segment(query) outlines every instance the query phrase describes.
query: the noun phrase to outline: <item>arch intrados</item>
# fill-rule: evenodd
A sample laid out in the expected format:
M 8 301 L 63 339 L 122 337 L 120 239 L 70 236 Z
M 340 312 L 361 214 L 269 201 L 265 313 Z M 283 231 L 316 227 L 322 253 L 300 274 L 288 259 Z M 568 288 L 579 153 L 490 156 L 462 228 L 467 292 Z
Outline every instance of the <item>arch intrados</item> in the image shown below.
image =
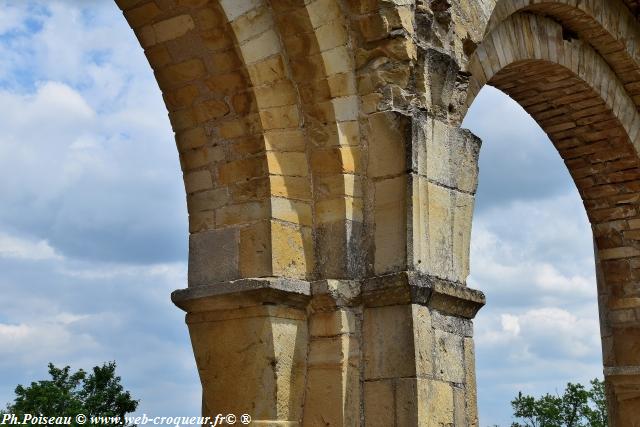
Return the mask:
M 588 42 L 606 61 L 616 73 L 633 99 L 636 105 L 640 105 L 640 73 L 637 69 L 636 64 L 640 63 L 640 29 L 634 16 L 622 1 L 616 0 L 603 2 L 564 0 L 499 0 L 486 27 L 485 37 L 504 21 L 514 14 L 525 12 L 536 14 L 554 19 L 563 25 L 566 38 L 579 37 Z
M 564 160 L 584 201 L 588 216 L 593 224 L 630 217 L 636 214 L 635 199 L 629 196 L 639 191 L 636 181 L 640 179 L 638 156 L 640 119 L 633 102 L 616 76 L 603 59 L 589 46 L 578 40 L 563 40 L 561 26 L 548 18 L 529 14 L 518 14 L 512 16 L 489 33 L 470 61 L 471 88 L 467 105 L 471 104 L 479 89 L 486 84 L 493 85 L 515 99 L 536 121 L 548 135 Z M 608 248 L 615 243 L 610 242 L 601 249 Z M 601 228 L 595 227 L 596 237 Z
M 600 96 L 606 105 L 618 118 L 636 149 L 640 148 L 640 117 L 636 110 L 635 105 L 617 76 L 597 52 L 587 44 L 578 39 L 564 40 L 562 26 L 552 20 L 536 15 L 522 13 L 512 16 L 486 36 L 484 41 L 479 46 L 469 62 L 468 69 L 471 75 L 469 92 L 466 107 L 470 105 L 482 86 L 492 81 L 498 73 L 517 62 L 530 61 L 540 61 L 556 64 L 565 69 L 584 82 Z

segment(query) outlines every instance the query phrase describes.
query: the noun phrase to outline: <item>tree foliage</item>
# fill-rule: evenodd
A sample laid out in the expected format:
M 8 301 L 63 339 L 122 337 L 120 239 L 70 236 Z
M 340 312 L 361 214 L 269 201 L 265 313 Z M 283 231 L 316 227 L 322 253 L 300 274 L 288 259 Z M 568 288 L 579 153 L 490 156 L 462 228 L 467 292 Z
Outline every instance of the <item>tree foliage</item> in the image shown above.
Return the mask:
M 71 417 L 73 426 L 93 426 L 90 416 L 111 417 L 119 417 L 120 421 L 101 425 L 124 425 L 124 416 L 136 410 L 139 401 L 132 399 L 129 391 L 125 391 L 120 383 L 121 378 L 115 374 L 116 366 L 115 361 L 94 367 L 89 374 L 82 369 L 72 373 L 69 366 L 59 369 L 49 362 L 48 367 L 50 379 L 34 382 L 29 386 L 18 385 L 15 390 L 15 401 L 9 404 L 4 412 L 8 414 L 13 414 L 21 421 L 27 414 L 48 417 Z M 77 423 L 75 417 L 80 414 L 87 416 L 87 422 L 83 424 Z M 27 422 L 28 425 L 36 423 Z
M 511 403 L 517 422 L 512 423 L 512 427 L 607 427 L 607 409 L 604 382 L 597 379 L 590 381 L 591 387 L 587 389 L 584 385 L 568 383 L 562 395 L 555 396 L 548 394 L 538 398 L 520 393 Z

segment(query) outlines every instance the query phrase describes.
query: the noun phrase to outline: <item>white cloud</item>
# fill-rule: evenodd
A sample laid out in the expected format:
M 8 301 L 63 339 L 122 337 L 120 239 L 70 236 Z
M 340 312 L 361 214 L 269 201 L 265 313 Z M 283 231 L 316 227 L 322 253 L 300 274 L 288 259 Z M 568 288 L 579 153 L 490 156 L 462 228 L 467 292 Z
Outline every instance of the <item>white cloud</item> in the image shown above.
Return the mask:
M 520 325 L 519 318 L 516 316 L 508 314 L 502 314 L 500 318 L 503 331 L 513 336 L 519 336 L 521 331 Z
M 73 357 L 75 353 L 95 350 L 99 345 L 89 333 L 74 333 L 72 328 L 76 318 L 70 318 L 62 315 L 49 319 L 43 319 L 34 322 L 15 324 L 0 324 L 0 342 L 2 342 L 0 353 L 5 359 L 0 365 L 27 366 L 37 362 L 45 365 L 50 360 Z
M 62 260 L 63 258 L 49 243 L 47 240 L 32 241 L 9 235 L 4 233 L 0 233 L 0 258 L 4 258 L 35 261 L 48 260 Z

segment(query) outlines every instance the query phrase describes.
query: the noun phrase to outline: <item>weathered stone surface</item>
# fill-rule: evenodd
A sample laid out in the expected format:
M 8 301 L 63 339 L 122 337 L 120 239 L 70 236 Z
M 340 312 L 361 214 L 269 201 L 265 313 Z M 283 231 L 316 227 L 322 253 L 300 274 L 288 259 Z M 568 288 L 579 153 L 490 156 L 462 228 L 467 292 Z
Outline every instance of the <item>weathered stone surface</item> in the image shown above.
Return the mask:
M 485 298 L 482 292 L 418 273 L 404 272 L 382 276 L 368 280 L 363 283 L 363 301 L 365 305 L 373 307 L 400 304 L 422 304 L 433 308 L 443 313 L 469 319 L 473 318 L 477 312 L 485 303 Z
M 305 358 L 306 354 L 307 334 L 304 312 L 299 310 L 283 309 L 271 306 L 264 306 L 252 309 L 237 309 L 232 317 L 216 319 L 187 318 L 188 324 L 203 388 L 208 416 L 220 413 L 252 413 L 256 419 L 278 421 L 298 421 L 302 415 L 302 401 L 306 363 Z
M 207 310 L 225 310 L 229 308 L 260 305 L 266 302 L 274 302 L 287 303 L 283 305 L 298 307 L 304 307 L 310 298 L 310 286 L 308 282 L 293 279 L 273 278 L 265 278 L 261 279 L 243 279 L 206 285 L 202 285 L 174 291 L 171 296 L 173 303 L 188 312 Z
M 231 229 L 220 229 L 222 230 L 208 231 L 191 235 L 189 241 L 189 286 L 197 286 L 223 282 L 239 278 L 238 250 L 239 238 L 238 231 Z

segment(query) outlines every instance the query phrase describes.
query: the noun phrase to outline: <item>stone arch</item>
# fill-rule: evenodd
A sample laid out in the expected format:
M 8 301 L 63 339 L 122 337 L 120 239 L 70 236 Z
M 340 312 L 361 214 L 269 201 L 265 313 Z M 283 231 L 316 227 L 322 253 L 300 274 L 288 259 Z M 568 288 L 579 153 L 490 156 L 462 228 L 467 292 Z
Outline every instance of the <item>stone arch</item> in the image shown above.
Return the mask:
M 485 35 L 490 33 L 493 29 L 510 16 L 519 12 L 527 12 L 547 16 L 561 23 L 567 37 L 579 37 L 585 40 L 596 50 L 615 72 L 636 104 L 640 107 L 640 72 L 637 65 L 640 61 L 640 29 L 637 24 L 636 16 L 637 12 L 635 5 L 619 0 L 614 0 L 606 2 L 565 0 L 530 0 L 518 1 L 498 0 L 487 25 Z
M 340 2 L 318 0 L 309 2 L 274 0 L 238 1 L 179 1 L 176 6 L 160 1 L 117 1 L 139 39 L 156 74 L 165 98 L 177 139 L 185 177 L 193 245 L 202 253 L 207 241 L 227 239 L 238 255 L 235 262 L 212 269 L 193 259 L 192 280 L 200 284 L 228 281 L 246 277 L 278 276 L 305 279 L 326 275 L 338 278 L 354 277 L 363 269 L 353 258 L 355 242 L 360 240 L 363 207 L 361 187 L 359 101 L 356 95 L 355 57 L 350 46 L 349 23 Z M 334 260 L 337 254 L 347 261 L 341 265 Z
M 637 284 L 640 250 L 636 229 L 640 212 L 640 116 L 635 102 L 613 65 L 587 41 L 567 34 L 566 28 L 555 20 L 531 13 L 521 12 L 509 16 L 491 29 L 470 60 L 468 70 L 471 75 L 467 108 L 483 85 L 490 84 L 511 96 L 535 119 L 549 136 L 567 165 L 582 198 L 593 230 L 597 264 L 598 287 L 605 372 L 614 425 L 627 425 L 639 416 L 637 409 L 640 398 L 640 322 L 632 314 L 638 303 L 639 290 Z
M 173 302 L 185 309 L 204 389 L 203 409 L 225 407 L 241 414 L 243 403 L 259 404 L 254 415 L 259 420 L 299 420 L 301 416 L 307 346 L 307 318 L 304 304 L 312 293 L 309 281 L 315 278 L 350 278 L 363 273 L 360 252 L 363 210 L 361 183 L 359 100 L 356 86 L 355 57 L 351 47 L 348 15 L 339 0 L 253 0 L 116 0 L 144 49 L 161 88 L 176 137 L 187 194 L 190 230 L 189 289 L 173 292 Z M 212 334 L 236 349 L 259 345 L 261 350 L 252 355 L 227 360 L 211 345 Z M 270 369 L 275 380 L 250 390 L 245 385 L 262 379 Z M 307 392 L 307 399 L 321 404 L 325 396 Z M 220 388 L 230 388 L 233 383 L 235 392 L 219 393 Z M 274 392 L 262 400 L 263 387 Z M 232 309 L 233 317 L 215 311 Z M 208 372 L 223 372 L 214 381 Z M 285 308 L 269 309 L 283 300 Z M 238 379 L 240 369 L 246 374 Z

